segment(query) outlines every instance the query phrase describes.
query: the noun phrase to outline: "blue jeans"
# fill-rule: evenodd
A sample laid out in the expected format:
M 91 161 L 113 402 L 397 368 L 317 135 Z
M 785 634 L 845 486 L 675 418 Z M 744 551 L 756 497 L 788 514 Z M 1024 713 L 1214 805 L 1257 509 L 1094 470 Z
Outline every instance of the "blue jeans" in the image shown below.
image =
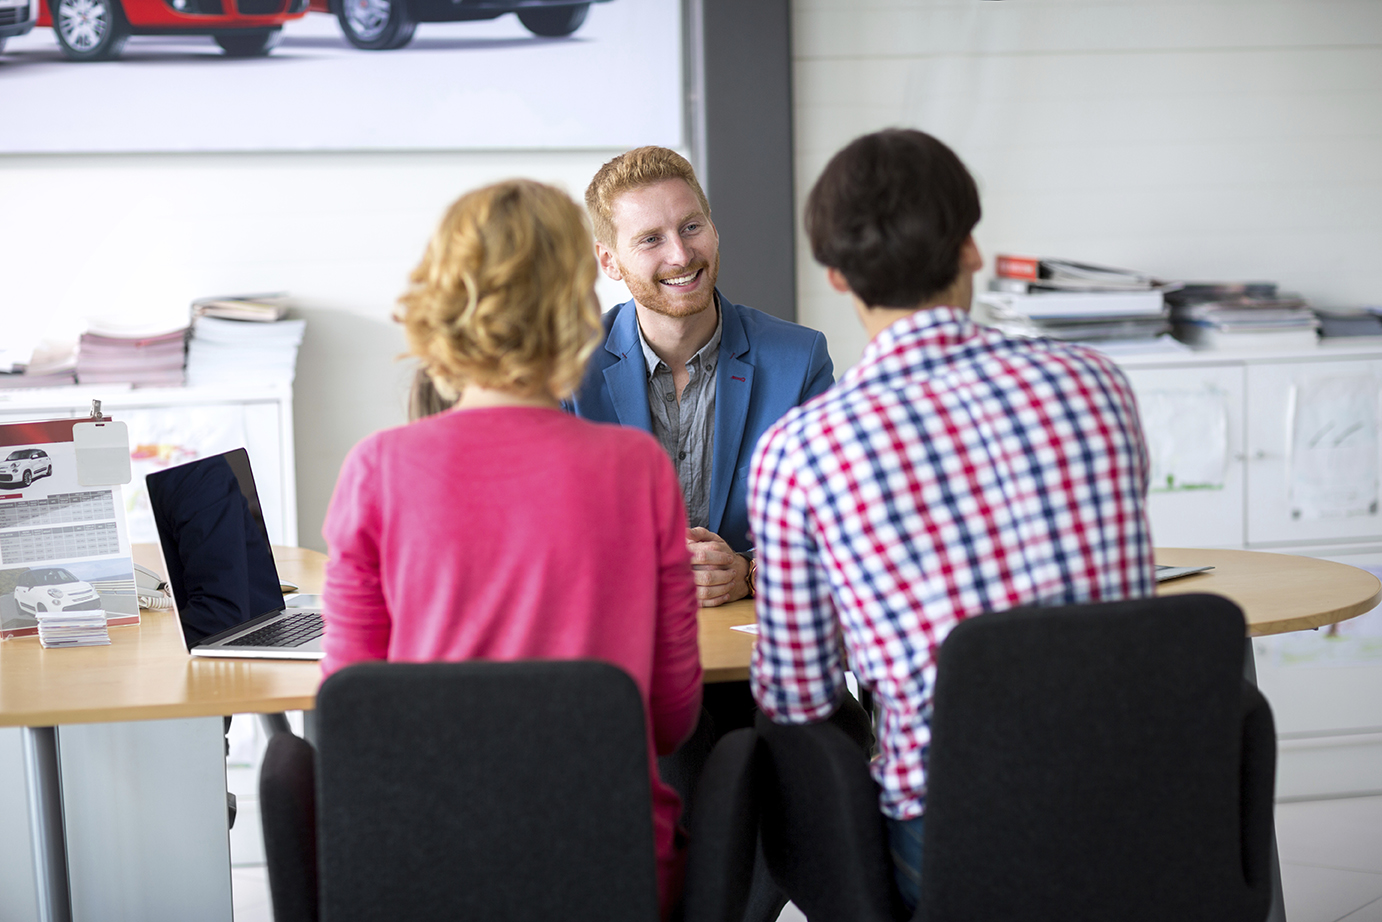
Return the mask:
M 908 820 L 887 819 L 890 851 L 894 867 L 895 880 L 901 895 L 909 911 L 914 911 L 919 899 L 924 815 Z

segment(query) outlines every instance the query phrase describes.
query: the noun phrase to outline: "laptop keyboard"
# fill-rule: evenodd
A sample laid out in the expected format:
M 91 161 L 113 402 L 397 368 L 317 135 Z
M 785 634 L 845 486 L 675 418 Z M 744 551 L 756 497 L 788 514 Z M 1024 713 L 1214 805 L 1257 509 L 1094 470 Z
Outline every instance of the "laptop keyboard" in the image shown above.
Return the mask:
M 224 646 L 286 647 L 297 646 L 312 640 L 323 632 L 323 621 L 320 611 L 304 611 L 279 620 L 233 640 L 225 642 Z

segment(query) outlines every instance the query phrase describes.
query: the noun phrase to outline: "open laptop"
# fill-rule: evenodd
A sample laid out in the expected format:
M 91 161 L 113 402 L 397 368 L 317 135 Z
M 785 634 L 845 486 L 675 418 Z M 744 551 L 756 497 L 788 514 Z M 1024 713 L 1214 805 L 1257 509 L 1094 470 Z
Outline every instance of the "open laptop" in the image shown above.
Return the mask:
M 323 624 L 320 610 L 286 608 L 246 450 L 241 448 L 148 474 L 146 482 L 168 581 L 191 656 L 269 659 L 321 659 Z

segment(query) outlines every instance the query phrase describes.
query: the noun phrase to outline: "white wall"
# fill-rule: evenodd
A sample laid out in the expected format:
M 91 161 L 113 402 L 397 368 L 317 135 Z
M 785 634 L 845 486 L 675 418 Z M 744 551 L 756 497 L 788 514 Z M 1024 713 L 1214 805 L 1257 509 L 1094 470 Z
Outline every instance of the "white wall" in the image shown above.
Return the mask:
M 831 153 L 860 133 L 890 125 L 920 126 L 952 144 L 979 178 L 987 214 L 977 232 L 982 249 L 1099 260 L 1181 278 L 1273 278 L 1326 306 L 1382 301 L 1382 281 L 1373 266 L 1382 241 L 1382 1 L 1353 0 L 796 0 L 793 9 L 798 196 L 801 200 Z M 195 295 L 283 289 L 298 297 L 310 322 L 298 369 L 297 432 L 300 541 L 320 548 L 319 525 L 343 454 L 360 436 L 403 420 L 402 333 L 389 319 L 392 305 L 442 209 L 462 191 L 495 179 L 521 174 L 556 182 L 577 195 L 611 151 L 582 152 L 37 156 L 0 158 L 0 343 L 40 327 L 62 330 L 87 314 L 177 314 Z M 864 340 L 845 302 L 830 290 L 799 239 L 799 319 L 826 332 L 838 370 L 855 362 Z M 611 304 L 622 295 L 607 285 L 601 302 Z
M 343 457 L 352 444 L 373 430 L 403 422 L 409 365 L 395 361 L 405 342 L 390 313 L 442 212 L 461 193 L 484 183 L 513 176 L 528 176 L 560 185 L 579 199 L 595 170 L 615 151 L 525 153 L 138 155 L 0 158 L 0 343 L 39 329 L 64 334 L 90 315 L 185 318 L 189 300 L 205 294 L 285 290 L 296 296 L 309 323 L 298 366 L 295 402 L 300 542 L 324 550 L 319 528 Z M 628 295 L 605 279 L 599 293 L 607 306 Z
M 796 173 L 800 203 L 830 156 L 858 134 L 889 126 L 920 127 L 952 145 L 979 181 L 985 214 L 976 234 L 982 251 L 1075 258 L 1141 269 L 1172 279 L 1272 279 L 1323 307 L 1382 303 L 1382 168 L 1382 3 L 1375 0 L 793 0 Z M 837 369 L 854 363 L 865 341 L 845 301 L 828 289 L 798 229 L 799 320 L 826 332 Z

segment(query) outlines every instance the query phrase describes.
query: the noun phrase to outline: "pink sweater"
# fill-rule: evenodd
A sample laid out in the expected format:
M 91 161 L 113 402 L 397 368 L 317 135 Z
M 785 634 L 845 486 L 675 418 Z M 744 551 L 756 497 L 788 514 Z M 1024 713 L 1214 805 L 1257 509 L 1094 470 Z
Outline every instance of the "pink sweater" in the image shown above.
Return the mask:
M 452 411 L 372 435 L 354 448 L 343 465 L 323 530 L 330 552 L 323 597 L 326 621 L 324 675 L 361 660 L 428 661 L 595 658 L 618 665 L 630 674 L 642 693 L 647 724 L 655 832 L 664 905 L 674 870 L 673 830 L 681 809 L 678 796 L 659 779 L 653 754 L 668 754 L 694 730 L 701 699 L 695 591 L 686 545 L 683 501 L 672 466 L 656 440 L 640 431 L 584 421 L 555 410 L 536 408 L 490 408 Z

